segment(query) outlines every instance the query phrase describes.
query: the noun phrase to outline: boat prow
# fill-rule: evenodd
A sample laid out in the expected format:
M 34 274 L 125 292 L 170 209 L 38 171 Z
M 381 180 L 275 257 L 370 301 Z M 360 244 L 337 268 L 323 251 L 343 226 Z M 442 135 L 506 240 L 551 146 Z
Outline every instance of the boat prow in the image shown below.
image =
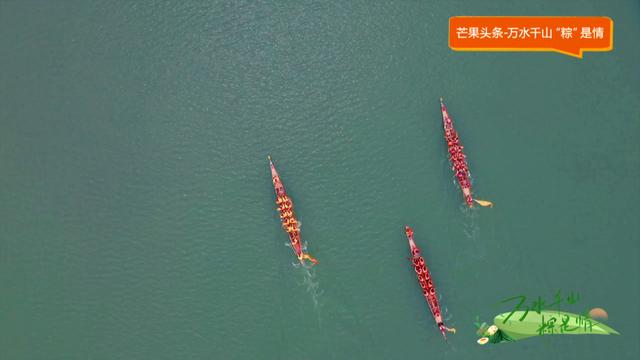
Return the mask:
M 439 98 L 441 107 L 443 126 L 444 124 L 445 129 L 452 127 L 452 121 L 448 113 L 447 108 L 442 97 Z
M 276 169 L 274 164 L 273 163 L 271 156 L 269 154 L 268 158 L 271 172 L 272 178 L 277 177 L 279 177 L 279 175 Z
M 413 238 L 413 230 L 410 226 L 406 225 L 405 226 L 405 233 L 407 237 L 411 251 L 412 254 L 414 254 L 416 249 L 419 251 L 419 250 L 417 247 Z
M 272 180 L 276 194 L 280 196 L 281 195 L 285 195 L 286 191 L 280 179 L 280 177 L 272 160 L 270 155 L 268 155 L 269 164 L 272 178 Z

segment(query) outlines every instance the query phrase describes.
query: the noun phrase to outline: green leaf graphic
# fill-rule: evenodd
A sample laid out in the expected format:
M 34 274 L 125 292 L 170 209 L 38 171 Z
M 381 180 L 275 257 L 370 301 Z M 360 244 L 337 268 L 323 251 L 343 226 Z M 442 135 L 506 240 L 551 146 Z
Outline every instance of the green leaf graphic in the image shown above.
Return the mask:
M 593 319 L 581 315 L 559 311 L 551 310 L 544 310 L 539 313 L 530 310 L 523 321 L 518 320 L 524 315 L 525 311 L 516 311 L 506 323 L 503 321 L 508 317 L 510 313 L 505 313 L 497 315 L 494 319 L 494 324 L 498 327 L 500 331 L 513 340 L 518 340 L 541 335 L 579 335 L 587 334 L 608 335 L 613 334 L 620 335 L 617 331 Z M 552 321 L 550 327 L 544 328 L 544 323 L 548 324 Z M 563 327 L 563 320 L 567 322 Z M 545 333 L 541 334 L 541 328 Z

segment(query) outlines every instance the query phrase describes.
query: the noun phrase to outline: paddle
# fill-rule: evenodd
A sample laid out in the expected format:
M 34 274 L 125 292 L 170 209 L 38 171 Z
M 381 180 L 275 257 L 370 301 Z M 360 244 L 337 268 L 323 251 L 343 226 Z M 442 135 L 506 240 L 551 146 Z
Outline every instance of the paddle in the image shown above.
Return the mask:
M 306 259 L 312 262 L 312 263 L 311 267 L 319 263 L 318 262 L 315 258 L 308 254 L 304 253 L 302 253 L 301 257 L 302 259 Z
M 475 202 L 481 206 L 486 207 L 493 207 L 494 204 L 493 203 L 489 201 L 483 200 L 474 199 Z

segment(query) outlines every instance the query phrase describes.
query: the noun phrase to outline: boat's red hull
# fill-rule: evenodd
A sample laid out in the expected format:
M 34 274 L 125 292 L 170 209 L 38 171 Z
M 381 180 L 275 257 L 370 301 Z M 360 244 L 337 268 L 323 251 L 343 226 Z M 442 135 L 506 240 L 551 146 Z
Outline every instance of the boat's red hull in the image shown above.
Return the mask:
M 293 210 L 293 201 L 287 194 L 285 188 L 273 163 L 269 157 L 269 160 L 273 184 L 276 195 L 276 201 L 277 209 L 279 213 L 283 229 L 288 233 L 291 247 L 295 253 L 300 263 L 304 265 L 304 259 L 310 260 L 314 264 L 318 263 L 314 258 L 304 252 L 302 247 L 300 233 L 299 222 L 296 217 Z
M 450 162 L 455 176 L 462 191 L 466 203 L 469 207 L 473 207 L 474 201 L 472 193 L 469 168 L 466 159 L 458 134 L 453 126 L 453 122 L 449 115 L 443 99 L 440 99 L 443 122 L 445 140 L 447 144 Z
M 422 293 L 426 300 L 436 323 L 443 336 L 446 340 L 446 334 L 447 328 L 443 322 L 439 303 L 437 298 L 437 294 L 433 280 L 419 248 L 415 243 L 413 236 L 413 231 L 411 227 L 405 225 L 405 232 L 410 245 L 411 255 L 410 259 L 422 290 Z

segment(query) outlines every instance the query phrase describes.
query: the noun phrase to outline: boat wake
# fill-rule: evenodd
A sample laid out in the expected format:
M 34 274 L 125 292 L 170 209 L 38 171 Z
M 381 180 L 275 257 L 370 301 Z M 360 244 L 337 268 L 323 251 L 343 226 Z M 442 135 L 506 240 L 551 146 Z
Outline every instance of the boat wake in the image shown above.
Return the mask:
M 312 267 L 303 265 L 298 262 L 293 262 L 292 264 L 294 268 L 302 270 L 303 279 L 301 285 L 306 287 L 306 291 L 310 294 L 312 301 L 314 305 L 314 309 L 318 310 L 320 297 L 322 296 L 323 292 L 320 288 L 319 282 L 316 277 L 316 270 Z M 303 242 L 302 246 L 302 250 L 306 252 L 307 248 L 307 243 Z
M 464 215 L 463 230 L 465 236 L 468 240 L 469 248 L 471 251 L 471 257 L 478 259 L 486 257 L 486 247 L 481 242 L 481 233 L 479 223 L 479 219 L 480 213 L 476 207 L 470 208 L 464 204 L 461 207 L 461 211 Z
M 448 324 L 451 323 L 452 319 L 454 318 L 452 314 L 449 312 L 447 307 L 445 306 L 444 305 L 442 312 L 443 321 Z
M 306 286 L 306 290 L 310 295 L 314 305 L 314 309 L 318 310 L 319 304 L 319 300 L 323 293 L 322 289 L 320 289 L 320 285 L 318 280 L 316 278 L 316 270 L 314 269 L 304 268 L 304 276 L 303 285 Z

